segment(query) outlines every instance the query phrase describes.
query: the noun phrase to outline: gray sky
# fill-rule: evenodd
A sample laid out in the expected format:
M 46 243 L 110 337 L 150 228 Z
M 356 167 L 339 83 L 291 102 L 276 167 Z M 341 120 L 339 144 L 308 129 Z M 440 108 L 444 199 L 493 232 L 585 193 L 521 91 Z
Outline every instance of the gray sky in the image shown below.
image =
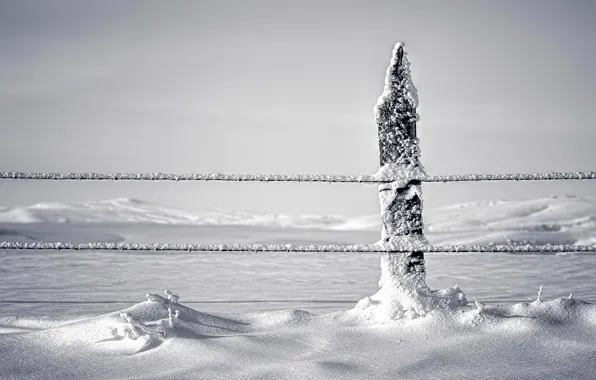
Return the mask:
M 596 131 L 596 22 L 596 2 L 591 0 L 459 1 L 270 1 L 0 0 L 0 171 L 121 171 L 367 174 L 378 170 L 377 134 L 372 108 L 383 89 L 384 76 L 394 42 L 405 40 L 421 102 L 418 132 L 421 140 L 423 165 L 432 174 L 594 170 Z M 193 210 L 222 208 L 262 212 L 365 214 L 378 212 L 377 192 L 373 186 L 313 184 L 155 183 L 54 183 L 4 181 L 0 183 L 1 205 L 28 204 L 43 201 L 88 200 L 127 196 Z M 513 183 L 424 185 L 426 206 L 430 207 L 475 200 L 532 198 L 553 194 L 594 194 L 596 183 Z

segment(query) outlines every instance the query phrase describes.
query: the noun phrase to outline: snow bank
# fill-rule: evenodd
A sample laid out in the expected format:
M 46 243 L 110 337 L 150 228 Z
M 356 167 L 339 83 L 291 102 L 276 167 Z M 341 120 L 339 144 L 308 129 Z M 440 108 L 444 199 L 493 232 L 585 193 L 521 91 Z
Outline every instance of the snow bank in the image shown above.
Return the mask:
M 297 310 L 247 314 L 211 314 L 199 312 L 164 297 L 159 297 L 117 312 L 58 324 L 39 331 L 0 334 L 0 353 L 3 378 L 52 379 L 117 379 L 132 378 L 155 379 L 187 378 L 236 379 L 256 378 L 263 379 L 346 379 L 394 378 L 405 379 L 435 378 L 448 379 L 474 378 L 491 379 L 536 379 L 549 378 L 588 379 L 595 373 L 596 306 L 575 299 L 561 299 L 509 305 L 436 306 L 421 318 L 386 321 L 371 318 L 359 307 L 344 312 L 316 315 Z M 19 326 L 20 319 L 0 320 L 5 329 Z

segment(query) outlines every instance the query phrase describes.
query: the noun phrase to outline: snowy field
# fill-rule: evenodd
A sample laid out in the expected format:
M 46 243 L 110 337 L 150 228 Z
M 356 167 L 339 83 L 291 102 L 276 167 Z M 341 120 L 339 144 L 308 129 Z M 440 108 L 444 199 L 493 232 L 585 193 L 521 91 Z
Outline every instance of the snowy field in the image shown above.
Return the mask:
M 451 288 L 457 283 L 469 302 L 467 306 L 449 306 L 428 310 L 425 317 L 388 322 L 367 312 L 376 301 L 357 302 L 376 293 L 380 271 L 378 254 L 216 253 L 159 253 L 42 251 L 0 251 L 0 379 L 26 379 L 235 378 L 258 379 L 306 378 L 491 379 L 595 378 L 596 307 L 590 303 L 596 300 L 596 256 L 589 254 L 427 254 L 427 282 L 431 289 Z M 215 211 L 195 214 L 130 199 L 117 199 L 98 202 L 79 202 L 0 209 L 0 240 L 31 242 L 73 241 L 80 242 L 248 243 L 253 244 L 292 243 L 371 243 L 378 240 L 380 227 L 377 216 L 357 218 L 268 215 Z M 592 244 L 596 242 L 596 198 L 555 197 L 530 201 L 463 204 L 425 212 L 428 239 L 435 244 L 545 243 Z M 154 302 L 146 301 L 146 292 L 164 296 L 165 288 L 180 296 L 179 304 L 153 297 Z M 545 285 L 541 301 L 535 302 L 540 284 Z M 477 308 L 473 296 L 481 302 Z

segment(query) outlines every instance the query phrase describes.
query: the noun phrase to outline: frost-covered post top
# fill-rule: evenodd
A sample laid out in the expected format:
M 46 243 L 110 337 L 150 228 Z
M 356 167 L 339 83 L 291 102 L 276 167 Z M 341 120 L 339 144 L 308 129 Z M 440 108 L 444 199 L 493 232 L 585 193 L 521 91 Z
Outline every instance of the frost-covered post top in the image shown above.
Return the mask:
M 419 166 L 419 146 L 416 134 L 416 124 L 418 117 L 416 110 L 418 103 L 417 91 L 411 79 L 410 64 L 404 49 L 405 44 L 400 42 L 395 45 L 390 65 L 387 70 L 386 74 L 384 90 L 374 107 L 375 117 L 378 126 L 379 142 L 380 165 L 393 164 L 408 166 Z

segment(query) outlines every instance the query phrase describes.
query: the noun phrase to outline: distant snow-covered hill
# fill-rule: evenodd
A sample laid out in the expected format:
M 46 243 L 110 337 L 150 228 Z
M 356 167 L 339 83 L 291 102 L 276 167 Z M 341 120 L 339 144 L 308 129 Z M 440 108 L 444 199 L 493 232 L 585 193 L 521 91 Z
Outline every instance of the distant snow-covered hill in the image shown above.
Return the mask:
M 596 244 L 596 197 L 553 196 L 548 198 L 518 201 L 492 201 L 460 204 L 429 211 L 425 219 L 428 235 L 433 237 L 433 243 L 450 244 L 496 244 L 511 243 L 522 244 L 526 243 L 539 244 Z
M 491 201 L 461 204 L 425 211 L 425 225 L 428 238 L 433 244 L 503 244 L 507 243 L 560 244 L 596 244 L 596 197 L 553 197 L 548 198 L 513 201 Z M 190 212 L 127 198 L 87 202 L 42 203 L 24 207 L 0 208 L 0 223 L 89 224 L 112 224 L 135 223 L 202 226 L 239 226 L 297 228 L 308 228 L 322 230 L 344 230 L 377 231 L 381 228 L 379 215 L 351 218 L 345 218 L 340 216 L 308 215 L 294 216 L 225 211 L 221 210 L 196 212 Z
M 99 201 L 52 203 L 41 203 L 28 206 L 5 208 L 0 208 L 0 223 L 142 223 L 184 225 L 242 225 L 276 227 L 311 228 L 339 228 L 347 222 L 344 218 L 337 216 L 306 215 L 296 216 L 264 214 L 221 210 L 196 212 L 191 212 L 129 198 L 118 198 Z

